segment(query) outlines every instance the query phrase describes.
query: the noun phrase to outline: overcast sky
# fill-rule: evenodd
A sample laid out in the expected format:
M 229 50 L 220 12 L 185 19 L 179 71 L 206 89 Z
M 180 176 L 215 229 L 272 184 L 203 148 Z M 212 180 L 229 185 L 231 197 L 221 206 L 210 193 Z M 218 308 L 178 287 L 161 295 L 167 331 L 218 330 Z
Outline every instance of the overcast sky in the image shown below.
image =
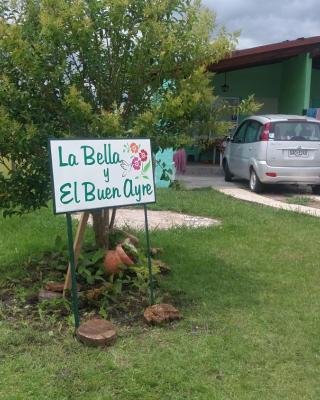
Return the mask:
M 300 37 L 320 36 L 320 4 L 319 0 L 202 0 L 203 4 L 217 13 L 217 23 L 225 25 L 228 31 L 242 30 L 237 48 L 241 49 L 288 40 L 296 39 Z

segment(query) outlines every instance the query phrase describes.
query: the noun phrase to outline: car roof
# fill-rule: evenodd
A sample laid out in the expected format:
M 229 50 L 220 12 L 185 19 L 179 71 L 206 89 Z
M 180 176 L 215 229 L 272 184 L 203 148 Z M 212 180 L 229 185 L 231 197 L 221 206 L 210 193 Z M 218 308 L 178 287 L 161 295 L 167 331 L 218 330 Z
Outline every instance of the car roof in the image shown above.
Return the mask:
M 293 121 L 295 120 L 300 121 L 315 122 L 320 123 L 320 121 L 314 118 L 300 115 L 279 114 L 266 114 L 264 115 L 256 115 L 248 117 L 247 119 L 253 119 L 258 121 L 262 123 L 282 121 L 289 121 L 287 120 Z

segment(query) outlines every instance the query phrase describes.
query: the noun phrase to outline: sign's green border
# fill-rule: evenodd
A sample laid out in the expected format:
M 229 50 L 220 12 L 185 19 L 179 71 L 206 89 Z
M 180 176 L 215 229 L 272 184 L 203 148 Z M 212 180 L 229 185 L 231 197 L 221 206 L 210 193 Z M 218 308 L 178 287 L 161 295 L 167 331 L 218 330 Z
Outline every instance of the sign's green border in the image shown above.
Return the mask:
M 150 142 L 151 156 L 153 155 L 152 151 L 151 142 L 150 138 L 142 138 L 138 137 L 134 138 L 89 138 L 78 137 L 72 138 L 64 138 L 48 137 L 48 149 L 50 169 L 51 185 L 53 197 L 53 204 L 54 214 L 58 215 L 61 214 L 80 212 L 84 212 L 92 210 L 96 210 L 108 208 L 118 208 L 130 206 L 137 206 L 147 204 L 156 204 L 156 193 L 155 176 L 155 172 L 153 169 L 153 163 L 151 163 L 153 181 L 154 189 L 154 195 L 155 201 L 136 203 L 132 203 L 116 206 L 118 205 L 108 206 L 109 205 L 88 209 L 80 209 L 69 211 L 61 211 L 57 212 L 56 210 L 55 193 L 55 189 L 53 175 L 52 155 L 51 150 L 51 142 L 56 141 L 74 141 L 78 140 L 95 141 L 101 140 L 102 141 L 113 141 L 136 140 L 146 140 Z

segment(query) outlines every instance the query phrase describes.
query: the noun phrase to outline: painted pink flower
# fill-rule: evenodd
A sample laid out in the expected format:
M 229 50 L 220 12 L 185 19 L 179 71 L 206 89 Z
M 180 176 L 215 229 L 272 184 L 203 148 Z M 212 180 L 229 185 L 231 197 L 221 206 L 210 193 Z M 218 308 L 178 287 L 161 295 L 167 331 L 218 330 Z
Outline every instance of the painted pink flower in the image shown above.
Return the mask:
M 138 157 L 134 157 L 132 160 L 132 165 L 135 170 L 140 170 L 141 166 L 141 161 Z
M 137 144 L 136 143 L 132 143 L 131 142 L 130 147 L 132 153 L 137 153 L 139 149 Z
M 147 160 L 148 156 L 148 154 L 146 150 L 141 150 L 140 154 L 139 152 L 139 156 L 141 160 L 142 162 L 143 160 L 143 162 Z

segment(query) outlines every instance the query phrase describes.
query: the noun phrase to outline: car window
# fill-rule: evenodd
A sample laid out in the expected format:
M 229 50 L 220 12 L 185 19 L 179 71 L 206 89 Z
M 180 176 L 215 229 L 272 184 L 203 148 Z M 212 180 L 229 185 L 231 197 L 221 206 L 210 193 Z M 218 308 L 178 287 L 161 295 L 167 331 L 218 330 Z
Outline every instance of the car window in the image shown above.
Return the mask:
M 262 126 L 259 122 L 255 121 L 250 121 L 250 123 L 246 131 L 245 138 L 245 143 L 249 143 L 256 142 L 258 139 L 260 133 L 261 127 Z
M 237 143 L 244 143 L 244 140 L 247 127 L 248 127 L 249 121 L 246 121 L 240 126 L 236 132 L 233 137 L 232 142 Z
M 295 122 L 291 121 L 289 122 L 279 122 L 273 123 L 274 139 L 276 141 L 320 141 L 320 124 L 311 122 L 299 121 Z

